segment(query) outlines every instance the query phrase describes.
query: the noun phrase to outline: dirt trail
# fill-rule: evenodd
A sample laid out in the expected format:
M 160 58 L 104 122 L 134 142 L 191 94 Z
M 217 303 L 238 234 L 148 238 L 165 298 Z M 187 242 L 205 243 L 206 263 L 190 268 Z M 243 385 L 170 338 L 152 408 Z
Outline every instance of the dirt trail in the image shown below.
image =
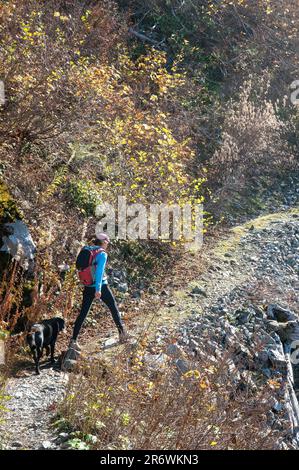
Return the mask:
M 251 295 L 256 295 L 258 301 L 262 301 L 263 288 L 273 289 L 273 301 L 291 303 L 290 307 L 297 308 L 299 303 L 298 267 L 299 245 L 299 209 L 286 211 L 259 217 L 233 229 L 213 246 L 204 252 L 186 257 L 184 269 L 193 272 L 195 278 L 172 292 L 163 292 L 164 305 L 146 319 L 135 316 L 133 334 L 137 337 L 145 331 L 149 331 L 151 339 L 158 342 L 161 335 L 168 336 L 179 328 L 185 321 L 192 322 L 192 315 L 212 314 L 217 315 L 217 309 L 222 308 L 223 297 L 229 298 L 232 304 L 237 306 L 241 295 L 249 302 L 253 300 Z M 50 421 L 55 413 L 55 405 L 63 396 L 68 380 L 68 374 L 44 366 L 40 376 L 35 376 L 31 366 L 19 377 L 12 378 L 8 381 L 6 393 L 11 397 L 6 404 L 8 410 L 5 421 L 0 427 L 3 442 L 2 447 L 9 449 L 59 449 Z M 111 356 L 122 346 L 104 350 L 105 338 L 100 343 L 98 338 L 83 352 L 89 356 L 99 354 Z M 294 233 L 298 244 L 289 243 L 289 233 Z M 109 341 L 114 341 L 112 336 Z

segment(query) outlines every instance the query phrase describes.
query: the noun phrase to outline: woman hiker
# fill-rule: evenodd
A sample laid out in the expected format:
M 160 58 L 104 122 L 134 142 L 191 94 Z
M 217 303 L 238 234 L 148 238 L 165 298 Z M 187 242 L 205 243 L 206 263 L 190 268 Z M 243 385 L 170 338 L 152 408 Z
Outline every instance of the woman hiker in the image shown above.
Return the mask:
M 103 249 L 95 256 L 95 270 L 94 283 L 88 286 L 84 286 L 82 306 L 74 325 L 73 335 L 70 343 L 70 347 L 73 347 L 79 351 L 80 347 L 77 342 L 78 336 L 83 323 L 89 311 L 94 299 L 101 299 L 106 304 L 110 311 L 119 333 L 119 339 L 121 343 L 125 342 L 129 337 L 124 326 L 114 297 L 108 285 L 107 278 L 105 271 L 105 267 L 107 260 L 107 255 L 106 250 L 110 241 L 109 237 L 104 233 L 100 233 L 94 241 L 94 245 L 87 247 L 91 250 Z

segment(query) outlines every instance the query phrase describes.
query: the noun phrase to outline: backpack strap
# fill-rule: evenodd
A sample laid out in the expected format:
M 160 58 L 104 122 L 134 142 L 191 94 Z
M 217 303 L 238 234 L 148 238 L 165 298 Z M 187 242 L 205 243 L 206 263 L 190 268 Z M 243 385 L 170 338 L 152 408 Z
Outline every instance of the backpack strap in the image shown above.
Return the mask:
M 106 251 L 104 249 L 100 247 L 100 248 L 92 250 L 90 250 L 91 255 L 92 259 L 90 257 L 90 263 L 88 264 L 92 265 L 91 264 L 95 265 L 96 263 L 96 258 L 99 253 L 104 252 Z

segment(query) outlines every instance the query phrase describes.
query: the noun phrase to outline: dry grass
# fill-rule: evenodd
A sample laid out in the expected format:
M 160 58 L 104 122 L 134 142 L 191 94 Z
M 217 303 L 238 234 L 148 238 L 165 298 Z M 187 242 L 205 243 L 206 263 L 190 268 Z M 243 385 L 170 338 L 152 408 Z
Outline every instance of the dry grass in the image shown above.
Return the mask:
M 243 372 L 244 382 L 241 389 L 235 379 L 235 372 L 231 368 L 231 356 L 230 351 L 217 361 L 197 359 L 185 357 L 190 365 L 190 371 L 182 375 L 178 371 L 177 367 L 169 358 L 153 370 L 148 367 L 144 358 L 147 347 L 144 338 L 132 353 L 127 348 L 109 363 L 99 360 L 83 360 L 76 374 L 72 375 L 66 397 L 59 410 L 59 416 L 64 418 L 57 421 L 58 425 L 76 431 L 82 440 L 87 436 L 97 436 L 97 442 L 93 447 L 102 449 L 276 449 L 278 438 L 282 436 L 286 430 L 274 431 L 267 423 L 267 414 L 271 407 L 271 398 L 276 393 L 271 384 L 265 381 L 258 389 L 253 390 L 248 379 L 250 372 Z
M 241 89 L 239 98 L 234 100 L 229 103 L 222 128 L 222 140 L 221 145 L 212 158 L 211 163 L 214 176 L 221 185 L 220 196 L 231 201 L 235 193 L 239 193 L 251 187 L 253 183 L 262 178 L 272 178 L 296 166 L 293 151 L 287 140 L 286 136 L 293 124 L 289 121 L 284 121 L 279 117 L 280 109 L 285 107 L 285 103 L 272 103 L 268 96 L 269 83 L 265 77 L 256 85 L 250 80 L 246 82 Z

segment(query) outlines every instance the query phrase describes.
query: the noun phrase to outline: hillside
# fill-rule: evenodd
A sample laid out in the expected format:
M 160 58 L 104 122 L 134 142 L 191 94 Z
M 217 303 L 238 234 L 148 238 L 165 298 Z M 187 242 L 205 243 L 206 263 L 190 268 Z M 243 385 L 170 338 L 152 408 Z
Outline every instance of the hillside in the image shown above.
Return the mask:
M 192 449 L 201 441 L 201 448 L 207 448 L 214 438 L 216 448 L 242 448 L 246 449 L 297 448 L 298 405 L 294 407 L 292 393 L 298 393 L 298 372 L 294 369 L 296 379 L 293 390 L 287 380 L 287 360 L 282 352 L 289 338 L 280 333 L 266 313 L 270 303 L 288 305 L 296 311 L 298 307 L 298 273 L 299 209 L 254 219 L 242 226 L 234 228 L 228 236 L 222 238 L 201 260 L 202 272 L 192 280 L 164 296 L 161 301 L 164 305 L 144 324 L 143 315 L 135 321 L 133 330 L 136 336 L 147 333 L 146 344 L 138 356 L 144 365 L 139 376 L 148 375 L 157 381 L 158 393 L 163 391 L 163 368 L 166 378 L 171 373 L 192 375 L 188 371 L 201 371 L 201 380 L 207 380 L 204 397 L 191 395 L 196 400 L 208 399 L 215 407 L 208 412 L 192 409 L 191 415 L 182 390 L 170 407 L 169 397 L 160 397 L 161 403 L 154 404 L 152 396 L 148 396 L 145 411 L 137 408 L 129 387 L 127 399 L 118 403 L 116 413 L 126 413 L 139 422 L 144 412 L 148 420 L 142 433 L 130 422 L 126 427 L 122 426 L 129 448 L 163 448 L 166 442 L 172 448 Z M 115 376 L 113 380 L 114 393 L 120 393 L 125 383 L 130 384 L 133 377 L 126 376 L 126 381 L 117 382 L 118 362 L 129 357 L 131 346 L 106 348 L 107 338 L 100 339 L 97 333 L 84 347 L 84 360 L 93 367 L 88 380 L 81 375 L 68 379 L 68 374 L 44 367 L 42 376 L 33 376 L 29 361 L 8 383 L 7 392 L 11 397 L 6 406 L 11 410 L 2 429 L 7 448 L 52 449 L 66 448 L 76 445 L 76 435 L 84 446 L 84 435 L 91 434 L 96 439 L 94 420 L 99 419 L 97 411 L 93 419 L 89 401 L 96 399 L 91 390 L 99 388 L 99 372 L 105 365 Z M 173 436 L 166 441 L 165 429 L 159 431 L 159 409 L 165 407 L 163 420 L 170 425 L 173 412 L 183 416 L 188 413 L 188 429 L 181 433 L 182 423 L 176 428 Z M 63 407 L 66 418 L 62 423 L 63 432 L 50 425 L 58 410 L 63 393 L 67 393 Z M 211 424 L 211 432 L 204 436 L 200 433 L 208 418 Z M 90 445 L 105 449 L 110 442 L 101 441 L 100 434 L 98 442 Z M 187 270 L 196 269 L 198 257 L 188 261 Z M 220 394 L 215 387 L 214 377 L 222 384 Z M 157 409 L 154 417 L 147 416 L 153 406 Z M 227 403 L 223 402 L 225 393 L 233 394 Z M 240 434 L 239 421 L 248 424 Z M 197 415 L 201 421 L 194 429 L 194 419 Z M 212 427 L 220 427 L 216 438 Z M 156 375 L 159 370 L 161 375 L 160 384 Z M 155 440 L 144 440 L 154 434 Z M 100 414 L 102 420 L 111 419 Z M 75 417 L 79 411 L 80 421 Z M 139 385 L 142 394 L 144 385 Z M 177 441 L 179 434 L 183 442 Z M 177 382 L 174 387 L 179 390 Z M 70 405 L 69 397 L 73 397 Z
M 0 78 L 4 92 L 0 105 L 0 343 L 5 347 L 5 364 L 0 365 L 1 388 L 0 399 L 0 441 L 2 449 L 196 449 L 299 449 L 298 367 L 294 356 L 299 335 L 299 225 L 298 108 L 291 94 L 291 85 L 297 78 L 299 13 L 292 1 L 256 0 L 213 1 L 209 0 L 124 0 L 72 1 L 0 0 Z M 124 345 L 118 343 L 117 329 L 104 302 L 95 301 L 78 337 L 82 352 L 73 370 L 60 370 L 83 299 L 74 263 L 81 246 L 94 243 L 101 204 L 116 210 L 106 271 L 109 283 L 131 339 Z M 192 207 L 190 218 L 193 238 L 196 225 L 196 207 L 203 206 L 203 243 L 199 250 L 192 250 L 186 233 L 163 239 L 163 222 L 158 219 L 159 236 L 152 237 L 150 225 L 153 206 L 171 210 L 175 204 L 180 218 L 185 206 Z M 55 366 L 43 358 L 40 375 L 35 375 L 26 336 L 33 323 L 54 317 L 65 319 L 66 333 L 58 336 Z M 127 202 L 126 222 L 132 236 L 122 236 L 120 197 Z M 180 231 L 182 220 L 171 214 L 168 228 Z M 137 211 L 151 216 L 134 220 Z M 109 231 L 109 224 L 100 231 Z

